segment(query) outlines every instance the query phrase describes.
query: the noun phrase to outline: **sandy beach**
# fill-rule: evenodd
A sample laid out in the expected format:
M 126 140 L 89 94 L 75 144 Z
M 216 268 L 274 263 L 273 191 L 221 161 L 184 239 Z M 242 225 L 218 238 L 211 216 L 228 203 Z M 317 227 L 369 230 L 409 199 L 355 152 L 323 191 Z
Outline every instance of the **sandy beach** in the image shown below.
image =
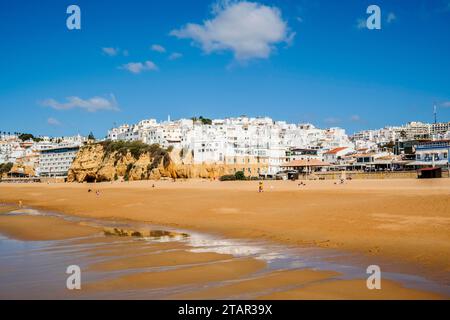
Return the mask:
M 269 181 L 264 184 L 265 193 L 257 193 L 257 182 L 177 181 L 89 184 L 58 184 L 0 185 L 0 202 L 4 204 L 18 204 L 21 200 L 24 206 L 76 216 L 108 220 L 117 219 L 142 222 L 221 235 L 234 238 L 257 239 L 294 246 L 327 248 L 358 255 L 369 264 L 376 264 L 390 272 L 402 272 L 425 277 L 448 286 L 450 282 L 450 179 L 428 180 L 406 180 L 355 180 L 339 186 L 332 181 L 311 181 L 302 186 L 290 181 Z M 112 290 L 129 286 L 138 288 L 199 282 L 201 274 L 205 282 L 241 278 L 263 267 L 263 262 L 252 259 L 230 260 L 229 256 L 208 253 L 198 254 L 182 252 L 166 253 L 147 259 L 145 254 L 128 260 L 120 256 L 121 249 L 112 254 L 114 260 L 90 265 L 91 270 L 119 270 L 129 268 L 198 263 L 213 263 L 209 265 L 194 266 L 184 270 L 166 271 L 157 275 L 144 272 L 88 284 L 87 290 Z M 312 282 L 303 288 L 291 288 L 259 297 L 273 299 L 333 299 L 337 298 L 360 299 L 386 299 L 397 298 L 414 299 L 437 298 L 443 296 L 402 287 L 393 281 L 386 281 L 385 289 L 377 293 L 366 289 L 364 278 L 356 286 L 354 280 L 329 281 L 323 284 L 312 281 L 322 278 L 333 279 L 335 272 L 301 270 L 272 273 L 264 277 L 267 281 L 252 280 L 189 293 L 169 295 L 165 298 L 222 298 L 232 293 L 256 290 L 288 283 L 300 285 L 303 281 Z M 0 233 L 20 240 L 37 240 L 64 239 L 101 233 L 90 226 L 58 221 L 49 217 L 22 217 L 0 216 Z M 98 249 L 97 254 L 109 254 Z M 99 190 L 98 194 L 87 189 Z M 126 251 L 137 249 L 127 247 Z

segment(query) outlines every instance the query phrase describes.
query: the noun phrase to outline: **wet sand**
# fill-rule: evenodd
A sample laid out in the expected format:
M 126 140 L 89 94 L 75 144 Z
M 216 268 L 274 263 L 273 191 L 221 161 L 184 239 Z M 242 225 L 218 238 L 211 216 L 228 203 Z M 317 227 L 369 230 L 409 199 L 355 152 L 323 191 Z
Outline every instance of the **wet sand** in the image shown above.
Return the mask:
M 365 284 L 365 279 L 359 279 L 357 280 L 346 280 L 322 282 L 311 284 L 304 287 L 286 291 L 279 292 L 268 295 L 261 296 L 260 299 L 277 300 L 295 300 L 299 299 L 324 300 L 333 300 L 337 299 L 354 300 L 389 300 L 400 299 L 422 300 L 441 299 L 442 297 L 436 294 L 422 292 L 417 290 L 405 288 L 398 284 L 387 280 L 382 281 L 381 290 L 368 290 Z
M 170 266 L 175 266 L 211 262 L 215 262 L 223 260 L 232 259 L 232 255 L 226 255 L 214 253 L 195 253 L 184 251 L 177 251 L 173 252 L 167 252 L 156 255 L 154 254 L 142 254 L 137 256 L 111 260 L 109 261 L 91 265 L 87 270 L 96 271 L 108 271 L 143 268 Z
M 204 181 L 174 182 L 156 182 L 156 188 L 151 188 L 152 182 L 106 184 L 0 185 L 0 203 L 17 203 L 20 199 L 24 205 L 78 216 L 105 219 L 125 219 L 219 234 L 237 238 L 261 239 L 297 246 L 312 246 L 337 249 L 362 255 L 372 264 L 385 265 L 395 271 L 404 271 L 434 279 L 448 285 L 450 281 L 450 178 L 430 181 L 406 180 L 352 181 L 344 185 L 336 185 L 330 181 L 307 182 L 307 187 L 299 187 L 295 182 L 265 182 L 265 193 L 257 194 L 257 182 L 214 182 Z M 179 253 L 186 249 L 183 244 L 163 244 L 180 251 L 176 254 L 167 254 L 147 260 L 144 248 L 137 244 L 117 243 L 110 247 L 110 239 L 97 248 L 83 249 L 95 257 L 109 257 L 113 260 L 91 264 L 90 268 L 99 272 L 172 264 L 182 265 L 184 260 L 201 263 L 197 266 L 161 272 L 141 272 L 93 282 L 86 286 L 87 291 L 119 290 L 130 287 L 136 289 L 165 287 L 175 285 L 189 285 L 244 278 L 264 267 L 262 261 L 235 259 L 226 262 L 211 253 Z M 183 295 L 169 294 L 166 298 L 186 297 L 195 299 L 209 296 L 220 298 L 251 292 L 256 297 L 296 299 L 301 298 L 326 299 L 343 298 L 408 299 L 437 298 L 437 295 L 403 287 L 396 283 L 387 281 L 382 294 L 367 290 L 364 280 L 334 280 L 334 272 L 302 270 L 264 276 L 261 281 L 249 279 L 245 282 L 223 284 L 217 288 L 210 288 L 204 291 L 198 289 Z M 83 225 L 57 221 L 49 217 L 23 217 L 27 223 L 14 223 L 16 217 L 0 216 L 0 233 L 26 240 L 50 240 L 74 238 L 99 233 L 98 229 Z M 100 189 L 100 196 L 86 192 L 88 188 Z M 139 255 L 130 259 L 120 257 L 127 253 Z M 286 284 L 297 284 L 302 288 L 287 289 Z M 264 295 L 263 291 L 275 288 L 275 292 Z M 362 290 L 353 290 L 355 281 Z M 94 240 L 87 240 L 75 240 L 80 244 Z M 322 277 L 330 281 L 315 282 Z
M 27 241 L 41 241 L 58 240 L 89 236 L 102 232 L 102 230 L 88 226 L 78 224 L 65 221 L 61 219 L 50 217 L 24 216 L 6 216 L 4 215 L 0 217 L 0 233 L 12 238 Z
M 39 291 L 27 290 L 17 290 L 15 280 L 7 277 L 8 281 L 0 290 L 0 299 L 20 298 L 39 299 L 117 298 L 134 299 L 150 298 L 155 299 L 301 299 L 441 299 L 445 296 L 434 293 L 404 287 L 398 283 L 383 279 L 381 291 L 371 291 L 366 288 L 365 279 L 344 280 L 339 272 L 314 270 L 306 268 L 268 271 L 266 261 L 250 257 L 243 257 L 213 252 L 197 252 L 182 238 L 175 238 L 170 242 L 149 242 L 136 237 L 106 236 L 99 227 L 91 227 L 88 222 L 69 221 L 59 217 L 16 215 L 2 215 L 0 219 L 4 231 L 5 226 L 12 228 L 20 226 L 20 232 L 11 232 L 10 237 L 25 240 L 29 243 L 45 241 L 46 245 L 41 249 L 33 249 L 24 256 L 47 254 L 43 266 L 33 265 L 33 259 L 28 261 L 28 268 L 24 269 L 28 276 L 31 271 L 37 274 L 28 281 L 39 284 Z M 63 277 L 54 282 L 52 274 L 61 274 L 67 264 L 75 263 L 82 263 L 83 282 L 81 291 L 69 291 L 64 288 L 65 282 Z M 2 268 L 20 279 L 22 274 L 12 267 L 5 266 L 0 257 Z M 50 275 L 50 285 L 43 284 L 40 278 L 44 272 Z M 68 262 L 64 265 L 54 266 L 52 262 L 56 258 Z M 34 225 L 40 226 L 38 230 L 47 230 L 45 234 L 35 231 Z M 217 242 L 213 240 L 212 245 L 217 246 Z
M 256 292 L 261 296 L 265 292 L 279 288 L 304 286 L 308 284 L 323 280 L 329 280 L 338 275 L 336 272 L 330 272 L 307 270 L 296 270 L 294 271 L 280 271 L 272 272 L 263 276 L 259 276 L 241 281 L 236 281 L 222 286 L 210 288 L 191 293 L 175 295 L 170 297 L 172 299 L 185 299 L 192 300 L 215 299 L 223 299 L 233 297 L 237 298 L 246 297 L 246 295 Z
M 137 289 L 168 288 L 166 287 L 194 284 L 200 285 L 212 282 L 234 279 L 256 272 L 264 267 L 264 262 L 252 259 L 237 259 L 232 261 L 218 262 L 212 264 L 189 267 L 182 268 L 182 269 L 157 272 L 149 272 L 137 273 L 104 281 L 101 281 L 86 285 L 83 290 L 92 291 L 129 290 Z
M 0 202 L 16 203 L 21 199 L 25 205 L 81 216 L 128 219 L 207 232 L 215 232 L 237 238 L 260 238 L 298 245 L 311 245 L 358 252 L 372 258 L 385 258 L 417 267 L 419 272 L 431 274 L 450 283 L 450 179 L 431 180 L 395 180 L 351 181 L 344 185 L 334 185 L 332 181 L 307 182 L 307 187 L 298 187 L 296 182 L 265 182 L 265 193 L 257 194 L 257 182 L 205 182 L 199 181 L 177 182 L 156 182 L 156 188 L 151 188 L 152 182 L 141 182 L 109 184 L 0 185 Z M 101 190 L 101 196 L 86 192 L 89 187 Z
M 19 208 L 18 206 L 7 204 L 2 204 L 4 205 L 0 205 L 0 214 L 5 213 L 12 211 L 13 211 Z

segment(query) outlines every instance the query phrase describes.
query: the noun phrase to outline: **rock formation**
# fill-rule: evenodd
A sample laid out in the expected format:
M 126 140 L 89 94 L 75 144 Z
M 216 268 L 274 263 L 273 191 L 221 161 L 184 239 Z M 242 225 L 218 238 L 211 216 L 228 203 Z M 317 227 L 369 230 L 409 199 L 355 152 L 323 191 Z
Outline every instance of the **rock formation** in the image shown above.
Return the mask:
M 68 182 L 99 182 L 121 180 L 131 181 L 142 180 L 158 180 L 162 178 L 205 178 L 212 179 L 217 178 L 223 175 L 234 173 L 234 169 L 222 164 L 193 164 L 193 156 L 191 151 L 187 150 L 174 149 L 166 150 L 155 145 L 151 146 L 137 143 L 138 148 L 132 143 L 121 143 L 125 145 L 118 150 L 111 149 L 111 142 L 104 143 L 95 143 L 87 145 L 81 148 L 76 157 L 68 173 Z

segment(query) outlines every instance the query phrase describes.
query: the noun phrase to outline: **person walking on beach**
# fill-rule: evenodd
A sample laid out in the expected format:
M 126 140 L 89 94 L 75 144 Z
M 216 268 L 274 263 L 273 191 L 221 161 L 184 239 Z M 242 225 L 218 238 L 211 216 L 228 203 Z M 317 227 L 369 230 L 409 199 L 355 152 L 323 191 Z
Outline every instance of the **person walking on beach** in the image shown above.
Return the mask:
M 344 184 L 346 177 L 346 173 L 345 171 L 341 171 L 340 182 L 342 184 Z
M 261 193 L 263 192 L 263 182 L 261 181 L 260 180 L 259 185 L 258 192 Z

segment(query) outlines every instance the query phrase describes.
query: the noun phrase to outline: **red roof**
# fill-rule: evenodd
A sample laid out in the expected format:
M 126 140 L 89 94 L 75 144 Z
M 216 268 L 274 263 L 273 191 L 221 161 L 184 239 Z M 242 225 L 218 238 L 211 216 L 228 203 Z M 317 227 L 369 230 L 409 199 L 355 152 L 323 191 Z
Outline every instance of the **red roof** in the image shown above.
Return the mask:
M 316 159 L 312 159 L 308 160 L 297 160 L 291 161 L 285 164 L 280 165 L 283 167 L 301 167 L 314 166 L 321 167 L 326 166 L 330 166 L 330 164 Z
M 326 152 L 324 153 L 327 154 L 337 154 L 337 153 L 346 149 L 348 148 L 346 147 L 340 147 L 333 149 Z

